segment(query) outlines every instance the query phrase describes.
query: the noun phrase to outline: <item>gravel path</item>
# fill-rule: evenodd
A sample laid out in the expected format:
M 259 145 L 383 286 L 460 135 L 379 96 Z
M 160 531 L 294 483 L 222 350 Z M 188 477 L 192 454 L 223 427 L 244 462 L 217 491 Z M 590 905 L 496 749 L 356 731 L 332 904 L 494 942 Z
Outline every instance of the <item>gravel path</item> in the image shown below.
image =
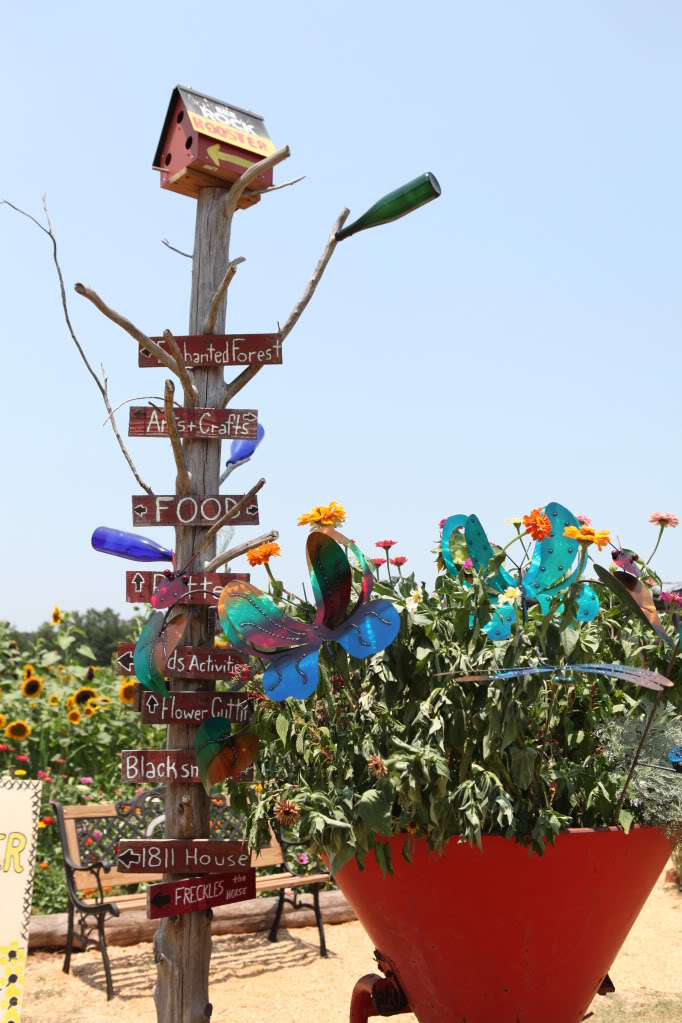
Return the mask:
M 216 1023 L 248 1023 L 267 1017 L 268 1023 L 347 1023 L 350 996 L 355 980 L 373 969 L 372 945 L 359 924 L 352 922 L 326 928 L 330 955 L 326 960 L 319 958 L 316 928 L 303 928 L 281 933 L 279 944 L 270 944 L 263 933 L 215 938 L 211 972 L 211 995 Z M 75 953 L 72 975 L 66 976 L 61 972 L 62 956 L 38 952 L 30 956 L 27 970 L 22 1023 L 94 1023 L 156 1023 L 151 991 L 155 977 L 151 943 L 111 950 L 115 986 L 121 994 L 107 1004 L 101 960 L 96 952 Z M 682 1018 L 682 894 L 662 876 L 611 971 L 617 994 L 594 999 L 594 1023 L 612 1023 L 636 1020 L 640 1023 L 678 1023 Z M 406 1014 L 399 1019 L 413 1023 L 416 1017 Z

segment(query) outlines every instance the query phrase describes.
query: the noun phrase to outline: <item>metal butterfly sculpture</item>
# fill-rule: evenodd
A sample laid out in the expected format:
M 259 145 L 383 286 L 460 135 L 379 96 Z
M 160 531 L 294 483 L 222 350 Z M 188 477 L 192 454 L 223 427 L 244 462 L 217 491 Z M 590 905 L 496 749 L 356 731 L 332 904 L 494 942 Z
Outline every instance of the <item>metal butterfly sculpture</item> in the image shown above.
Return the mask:
M 659 639 L 671 648 L 675 646 L 673 639 L 668 635 L 656 609 L 652 593 L 640 578 L 640 573 L 633 559 L 614 558 L 614 563 L 622 567 L 610 572 L 598 564 L 593 565 L 598 578 L 631 613 L 653 629 Z M 631 553 L 622 551 L 613 553 L 624 554 Z
M 324 527 L 312 530 L 307 539 L 306 554 L 317 610 L 314 622 L 308 623 L 288 617 L 260 590 L 246 582 L 236 581 L 229 583 L 222 592 L 218 606 L 219 621 L 231 645 L 244 652 L 262 658 L 267 664 L 263 680 L 264 691 L 275 702 L 288 698 L 305 699 L 315 691 L 319 679 L 318 660 L 320 647 L 331 641 L 338 642 L 351 657 L 364 659 L 385 649 L 397 636 L 401 620 L 393 605 L 384 599 L 370 601 L 373 575 L 361 551 L 352 541 L 333 529 Z M 347 610 L 352 594 L 352 573 L 346 550 L 351 550 L 362 571 L 362 587 L 351 610 Z
M 673 686 L 672 682 L 664 676 L 649 669 L 625 665 L 618 663 L 589 663 L 583 664 L 527 666 L 473 675 L 457 676 L 457 682 L 478 682 L 504 680 L 536 675 L 550 674 L 554 676 L 551 682 L 570 684 L 574 681 L 572 677 L 581 673 L 614 677 L 619 681 L 632 683 L 657 692 Z
M 486 580 L 493 608 L 492 618 L 482 629 L 494 641 L 508 639 L 516 619 L 516 612 L 512 604 L 501 602 L 500 597 L 508 587 L 518 587 L 526 600 L 537 601 L 545 615 L 548 611 L 552 600 L 578 580 L 582 571 L 579 545 L 576 540 L 567 538 L 562 535 L 566 526 L 579 526 L 577 519 L 566 507 L 552 501 L 543 509 L 553 529 L 547 538 L 535 543 L 529 566 L 520 578 L 515 578 L 502 566 Z M 482 573 L 496 554 L 477 516 L 453 515 L 444 522 L 441 541 L 441 554 L 448 572 L 456 578 L 460 571 L 452 556 L 450 542 L 456 530 L 463 528 L 465 541 L 473 567 Z M 588 622 L 595 618 L 599 610 L 599 600 L 594 588 L 583 583 L 577 601 L 576 617 L 579 621 Z
M 181 640 L 187 620 L 187 615 L 172 608 L 167 612 L 155 611 L 148 619 L 136 644 L 133 657 L 135 675 L 142 686 L 160 696 L 168 697 L 169 693 L 166 684 L 166 663 Z
M 682 746 L 675 746 L 668 754 L 668 759 L 672 766 L 673 770 L 679 773 L 682 773 Z
M 230 721 L 222 718 L 213 718 L 204 722 L 197 731 L 195 738 L 195 746 L 200 777 L 205 789 L 208 794 L 213 785 L 231 777 L 238 776 L 255 762 L 259 748 L 259 739 L 243 729 L 233 735 Z

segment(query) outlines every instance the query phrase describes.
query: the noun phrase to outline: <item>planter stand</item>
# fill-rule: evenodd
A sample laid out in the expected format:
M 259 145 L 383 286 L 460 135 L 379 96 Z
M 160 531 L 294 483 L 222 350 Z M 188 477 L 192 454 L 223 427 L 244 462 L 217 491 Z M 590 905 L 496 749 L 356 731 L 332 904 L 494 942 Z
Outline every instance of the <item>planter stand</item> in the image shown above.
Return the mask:
M 483 852 L 452 839 L 439 856 L 429 851 L 425 839 L 414 841 L 411 865 L 400 856 L 405 836 L 389 838 L 394 874 L 384 878 L 373 856 L 368 857 L 362 872 L 352 860 L 334 878 L 379 952 L 375 953 L 383 977 L 371 974 L 360 979 L 353 990 L 350 1023 L 365 1023 L 370 1016 L 414 1013 L 420 1023 L 548 1023 L 581 1023 L 595 995 L 614 990 L 607 973 L 670 855 L 670 843 L 661 829 L 637 826 L 627 836 L 620 828 L 578 829 L 562 833 L 541 858 L 502 836 L 483 836 Z

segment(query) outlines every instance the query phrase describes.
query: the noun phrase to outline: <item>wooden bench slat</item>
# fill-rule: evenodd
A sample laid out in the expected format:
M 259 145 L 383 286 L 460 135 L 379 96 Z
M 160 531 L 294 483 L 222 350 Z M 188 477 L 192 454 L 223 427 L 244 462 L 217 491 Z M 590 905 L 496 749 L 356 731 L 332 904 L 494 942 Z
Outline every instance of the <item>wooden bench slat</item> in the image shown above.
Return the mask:
M 101 803 L 103 804 L 83 805 L 77 805 L 63 806 L 63 813 L 65 821 L 84 819 L 91 819 L 95 820 L 104 817 L 117 817 L 116 808 L 114 803 Z
M 256 882 L 256 891 L 265 891 L 287 887 L 298 887 L 303 885 L 324 883 L 330 880 L 329 874 L 316 874 L 304 876 L 295 875 L 288 873 L 275 874 L 257 877 Z

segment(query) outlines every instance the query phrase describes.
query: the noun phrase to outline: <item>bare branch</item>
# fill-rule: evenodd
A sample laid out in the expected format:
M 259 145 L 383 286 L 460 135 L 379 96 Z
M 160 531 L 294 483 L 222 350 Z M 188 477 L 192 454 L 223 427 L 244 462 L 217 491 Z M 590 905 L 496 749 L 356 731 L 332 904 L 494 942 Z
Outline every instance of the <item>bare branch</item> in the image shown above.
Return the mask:
M 188 407 L 197 407 L 200 402 L 200 398 L 198 390 L 191 379 L 187 370 L 182 353 L 176 340 L 170 330 L 163 330 L 163 336 L 167 343 L 173 357 L 175 364 L 175 370 L 182 384 L 186 403 Z
M 279 184 L 256 190 L 252 190 L 252 193 L 262 195 L 284 188 L 294 185 L 305 179 L 305 174 L 289 181 Z
M 225 274 L 212 300 L 208 316 L 203 329 L 203 334 L 212 334 L 214 330 L 219 311 L 220 304 L 229 286 L 237 271 L 238 265 L 246 261 L 244 257 L 238 257 L 229 262 Z
M 187 258 L 192 259 L 192 254 L 183 251 L 178 249 L 169 243 L 168 239 L 162 239 L 162 243 L 169 249 Z
M 204 573 L 216 572 L 218 568 L 266 542 L 275 542 L 279 537 L 279 533 L 274 530 L 248 541 L 247 541 L 224 552 L 206 564 L 203 569 Z
M 191 489 L 191 475 L 187 467 L 181 442 L 178 432 L 174 412 L 174 398 L 175 388 L 172 380 L 166 380 L 164 394 L 164 412 L 177 470 L 177 492 L 183 495 L 188 494 Z
M 227 194 L 225 205 L 225 215 L 228 221 L 228 252 L 229 250 L 229 232 L 231 225 L 231 220 L 242 194 L 252 181 L 263 173 L 286 159 L 290 156 L 290 150 L 288 146 L 284 146 L 273 154 L 265 159 L 254 164 L 239 177 L 232 185 Z
M 70 317 L 61 267 L 58 259 L 56 238 L 53 232 L 46 201 L 46 196 L 43 196 L 43 206 L 48 226 L 47 229 L 28 213 L 6 200 L 0 201 L 0 205 L 5 203 L 12 209 L 28 218 L 50 238 L 53 250 L 53 260 L 58 277 L 63 311 L 69 333 L 88 372 L 91 376 L 99 390 L 107 410 L 112 429 L 122 452 L 137 482 L 149 495 L 153 495 L 153 491 L 139 474 L 123 440 L 118 430 L 108 396 L 108 390 L 106 374 L 102 365 L 103 383 L 99 378 L 91 366 L 75 333 Z
M 349 215 L 349 210 L 345 207 L 338 216 L 322 254 L 301 296 L 280 331 L 282 343 L 296 324 L 310 301 L 338 243 L 335 237 L 336 232 L 341 229 Z M 249 366 L 244 370 L 226 387 L 225 406 L 229 404 L 244 386 L 252 380 L 262 367 L 262 364 Z
M 153 355 L 171 372 L 177 373 L 177 368 L 172 357 L 140 330 L 130 321 L 105 303 L 96 292 L 81 283 L 75 283 L 74 290 L 80 295 L 86 298 L 107 317 L 127 332 L 144 348 Z
M 262 488 L 265 484 L 265 479 L 261 478 L 241 500 L 224 514 L 223 516 L 214 523 L 204 536 L 198 549 L 197 554 L 206 548 L 220 529 L 239 515 L 243 508 L 247 506 L 249 502 Z

